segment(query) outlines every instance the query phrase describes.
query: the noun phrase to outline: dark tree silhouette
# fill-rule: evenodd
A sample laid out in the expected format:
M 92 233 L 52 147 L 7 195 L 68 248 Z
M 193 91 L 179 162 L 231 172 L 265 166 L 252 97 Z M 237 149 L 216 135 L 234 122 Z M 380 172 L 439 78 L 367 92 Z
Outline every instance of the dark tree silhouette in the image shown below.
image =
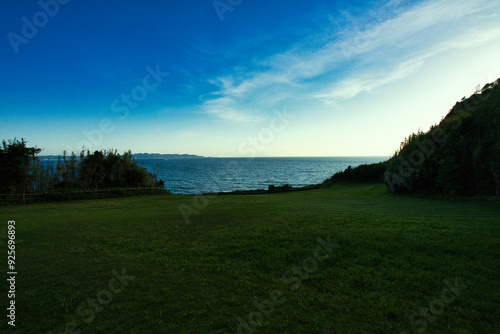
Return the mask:
M 0 193 L 20 193 L 33 191 L 33 182 L 35 181 L 31 172 L 31 169 L 34 163 L 37 163 L 36 155 L 40 153 L 41 149 L 34 147 L 26 147 L 27 142 L 23 139 L 20 141 L 14 138 L 14 140 L 2 141 L 2 147 L 0 147 Z

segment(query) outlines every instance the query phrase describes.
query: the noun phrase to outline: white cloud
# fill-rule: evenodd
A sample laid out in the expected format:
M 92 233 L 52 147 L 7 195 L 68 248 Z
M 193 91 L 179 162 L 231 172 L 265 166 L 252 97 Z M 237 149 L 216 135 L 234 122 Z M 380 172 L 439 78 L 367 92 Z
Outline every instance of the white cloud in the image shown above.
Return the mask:
M 423 60 L 419 59 L 413 59 L 398 66 L 393 70 L 386 73 L 378 72 L 371 72 L 359 77 L 353 76 L 335 84 L 333 88 L 331 88 L 329 93 L 316 95 L 317 97 L 323 100 L 327 103 L 333 103 L 338 100 L 350 99 L 365 91 L 369 92 L 374 89 L 392 82 L 406 77 L 417 70 L 423 64 Z
M 210 115 L 214 115 L 224 120 L 232 121 L 238 123 L 253 122 L 259 119 L 251 114 L 253 113 L 242 109 L 238 107 L 232 98 L 224 97 L 218 97 L 220 98 L 213 99 L 206 102 L 203 105 L 204 110 Z
M 402 60 L 400 64 L 397 64 L 392 67 L 387 67 L 382 70 L 376 68 L 369 71 L 354 74 L 335 83 L 325 91 L 315 95 L 329 105 L 339 100 L 344 100 L 353 98 L 363 92 L 369 92 L 376 88 L 407 77 L 414 73 L 425 64 L 426 60 L 443 53 L 457 49 L 464 49 L 480 45 L 496 38 L 500 36 L 500 28 L 479 32 L 471 32 L 442 42 L 437 45 L 433 45 L 429 50 L 421 50 L 419 55 L 407 60 Z
M 498 37 L 500 30 L 500 25 L 492 14 L 500 5 L 494 1 L 482 0 L 446 0 L 426 1 L 408 8 L 396 7 L 400 1 L 395 0 L 369 15 L 376 18 L 362 27 L 356 22 L 348 24 L 348 29 L 337 31 L 334 40 L 323 40 L 322 45 L 311 48 L 306 40 L 292 49 L 263 60 L 259 63 L 269 69 L 265 71 L 238 71 L 238 73 L 218 77 L 210 82 L 220 88 L 201 106 L 206 112 L 224 119 L 239 122 L 247 122 L 257 120 L 260 111 L 266 111 L 265 102 L 275 103 L 277 99 L 276 93 L 277 87 L 288 90 L 288 95 L 279 95 L 290 102 L 297 98 L 319 99 L 328 103 L 333 103 L 338 100 L 354 98 L 364 91 L 369 91 L 395 81 L 406 78 L 425 65 L 426 60 L 441 53 L 463 48 L 470 48 Z M 257 103 L 262 110 L 253 108 Z M 326 75 L 328 79 L 318 78 Z

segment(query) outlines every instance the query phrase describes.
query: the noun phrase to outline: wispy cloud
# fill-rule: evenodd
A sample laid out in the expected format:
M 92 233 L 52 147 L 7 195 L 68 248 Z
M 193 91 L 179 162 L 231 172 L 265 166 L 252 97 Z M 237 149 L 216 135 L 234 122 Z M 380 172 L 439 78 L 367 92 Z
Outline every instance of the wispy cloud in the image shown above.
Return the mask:
M 369 92 L 376 88 L 404 78 L 415 72 L 419 68 L 423 65 L 423 59 L 417 58 L 401 64 L 394 69 L 387 72 L 379 71 L 370 72 L 362 75 L 349 77 L 337 83 L 331 88 L 329 93 L 315 95 L 327 103 L 333 103 L 340 100 L 350 99 L 365 91 Z
M 450 50 L 471 47 L 498 37 L 500 32 L 500 23 L 495 23 L 495 18 L 484 18 L 485 15 L 490 15 L 493 8 L 498 10 L 499 6 L 495 1 L 481 0 L 474 1 L 456 0 L 432 0 L 408 7 L 400 6 L 400 1 L 394 0 L 368 15 L 371 19 L 354 22 L 352 18 L 333 34 L 330 27 L 325 27 L 325 32 L 314 42 L 304 41 L 293 48 L 261 60 L 260 64 L 267 70 L 252 71 L 252 65 L 235 73 L 215 78 L 209 81 L 219 89 L 209 96 L 202 105 L 202 109 L 209 114 L 225 119 L 238 122 L 246 122 L 258 119 L 259 110 L 247 107 L 254 105 L 256 101 L 276 101 L 277 97 L 273 95 L 278 87 L 289 92 L 279 97 L 292 101 L 299 95 L 327 103 L 353 98 L 362 93 L 407 77 L 422 67 L 429 58 Z M 490 24 L 487 29 L 476 21 L 482 15 L 484 23 Z M 348 13 L 342 13 L 341 18 L 349 17 Z
M 208 114 L 216 116 L 224 120 L 232 121 L 237 123 L 241 123 L 252 122 L 258 120 L 254 113 L 250 111 L 242 109 L 242 107 L 237 105 L 234 99 L 227 97 L 220 97 L 218 98 L 209 100 L 203 104 L 203 108 Z
M 381 69 L 376 68 L 354 74 L 330 85 L 326 90 L 316 96 L 328 104 L 334 103 L 341 100 L 351 99 L 363 92 L 369 92 L 377 88 L 398 80 L 404 79 L 414 73 L 423 66 L 426 60 L 442 53 L 456 49 L 463 49 L 468 48 L 482 44 L 496 38 L 500 37 L 500 28 L 486 30 L 479 33 L 475 32 L 462 35 L 449 40 L 444 41 L 437 45 L 433 45 L 432 49 L 420 50 L 420 54 L 407 60 L 402 59 L 392 67 L 388 66 Z

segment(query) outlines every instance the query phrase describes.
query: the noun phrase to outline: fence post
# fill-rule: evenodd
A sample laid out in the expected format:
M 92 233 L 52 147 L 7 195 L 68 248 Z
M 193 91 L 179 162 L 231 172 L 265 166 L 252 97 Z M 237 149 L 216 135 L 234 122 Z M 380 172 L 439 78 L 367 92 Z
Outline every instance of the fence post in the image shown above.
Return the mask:
M 25 193 L 23 193 L 22 196 L 23 204 L 25 204 Z

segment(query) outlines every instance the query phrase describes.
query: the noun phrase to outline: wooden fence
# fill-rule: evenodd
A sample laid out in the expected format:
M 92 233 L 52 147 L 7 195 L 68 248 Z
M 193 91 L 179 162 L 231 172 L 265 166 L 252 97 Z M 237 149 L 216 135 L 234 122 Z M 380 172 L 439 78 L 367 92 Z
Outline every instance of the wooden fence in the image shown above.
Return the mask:
M 96 196 L 101 193 L 108 193 L 110 196 L 112 193 L 123 192 L 127 193 L 128 192 L 132 193 L 147 190 L 151 191 L 154 190 L 159 190 L 164 188 L 158 187 L 151 187 L 147 188 L 116 188 L 102 189 L 80 190 L 71 191 L 55 192 L 33 193 L 11 194 L 0 194 L 0 202 L 6 202 L 11 203 L 20 202 L 24 203 L 29 202 L 46 200 L 48 198 L 56 196 L 62 196 L 78 194 L 93 194 Z

